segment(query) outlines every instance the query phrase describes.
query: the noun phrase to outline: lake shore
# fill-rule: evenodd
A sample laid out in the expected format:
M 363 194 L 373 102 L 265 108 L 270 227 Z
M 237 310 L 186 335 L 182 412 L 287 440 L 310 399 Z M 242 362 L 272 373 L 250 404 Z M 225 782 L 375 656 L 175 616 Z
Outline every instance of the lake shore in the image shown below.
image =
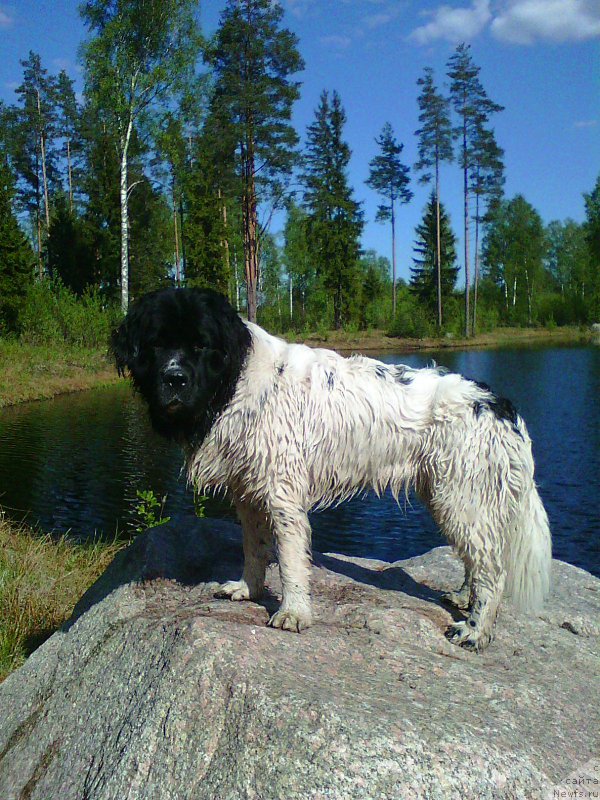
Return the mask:
M 63 394 L 114 384 L 120 380 L 106 350 L 36 345 L 0 339 L 0 361 L 2 369 L 0 376 L 0 408 L 23 402 L 48 399 Z M 574 327 L 552 329 L 499 328 L 489 333 L 483 333 L 469 339 L 459 338 L 438 338 L 416 339 L 389 337 L 382 331 L 364 331 L 353 333 L 345 331 L 332 331 L 320 336 L 315 334 L 305 338 L 292 334 L 287 335 L 287 341 L 302 342 L 312 347 L 330 348 L 344 354 L 355 352 L 373 353 L 378 352 L 406 352 L 448 349 L 485 348 L 555 344 L 578 344 L 592 341 L 592 332 Z

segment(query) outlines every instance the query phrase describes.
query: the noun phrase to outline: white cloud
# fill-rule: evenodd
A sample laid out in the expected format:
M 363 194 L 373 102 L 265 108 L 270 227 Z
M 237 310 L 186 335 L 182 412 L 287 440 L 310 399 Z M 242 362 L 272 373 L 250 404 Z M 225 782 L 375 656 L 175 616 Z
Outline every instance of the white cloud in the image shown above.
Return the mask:
M 441 39 L 454 43 L 471 40 L 480 33 L 491 19 L 490 0 L 473 0 L 470 7 L 457 8 L 446 5 L 441 6 L 431 13 L 432 17 L 431 21 L 424 25 L 417 28 L 410 34 L 409 39 L 423 45 L 436 40 Z
M 7 11 L 1 8 L 0 9 L 0 28 L 7 28 L 11 26 L 14 21 L 14 17 Z
M 592 119 L 588 120 L 582 120 L 576 121 L 572 124 L 575 128 L 580 129 L 591 128 L 596 126 L 598 122 L 596 119 Z
M 285 4 L 292 15 L 299 19 L 304 18 L 311 10 L 314 5 L 314 0 L 286 0 Z
M 516 44 L 531 44 L 537 41 L 563 42 L 584 40 L 600 36 L 600 3 L 596 0 L 510 0 L 509 4 L 496 16 L 491 25 L 492 32 L 496 38 Z
M 385 11 L 378 13 L 367 15 L 363 18 L 362 23 L 369 29 L 373 30 L 386 25 L 389 23 L 399 15 L 403 9 L 402 6 L 394 6 Z
M 328 36 L 320 37 L 319 41 L 323 45 L 335 49 L 345 49 L 352 44 L 352 40 L 350 37 L 341 35 L 332 35 Z

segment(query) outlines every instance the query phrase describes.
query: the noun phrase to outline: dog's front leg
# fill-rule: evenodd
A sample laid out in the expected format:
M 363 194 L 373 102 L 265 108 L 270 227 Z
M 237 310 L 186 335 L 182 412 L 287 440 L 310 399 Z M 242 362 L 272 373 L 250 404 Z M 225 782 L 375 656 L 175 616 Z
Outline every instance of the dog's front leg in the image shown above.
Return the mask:
M 219 587 L 216 594 L 220 597 L 227 597 L 233 600 L 257 600 L 264 594 L 265 572 L 270 559 L 272 537 L 268 519 L 265 513 L 254 505 L 241 501 L 236 501 L 236 509 L 242 526 L 243 536 L 244 565 L 242 579 L 228 581 Z
M 269 625 L 278 628 L 298 632 L 310 626 L 312 621 L 309 584 L 311 555 L 310 550 L 311 530 L 307 514 L 296 501 L 279 498 L 270 504 L 270 512 L 277 551 L 282 588 L 282 600 L 279 610 L 270 618 Z

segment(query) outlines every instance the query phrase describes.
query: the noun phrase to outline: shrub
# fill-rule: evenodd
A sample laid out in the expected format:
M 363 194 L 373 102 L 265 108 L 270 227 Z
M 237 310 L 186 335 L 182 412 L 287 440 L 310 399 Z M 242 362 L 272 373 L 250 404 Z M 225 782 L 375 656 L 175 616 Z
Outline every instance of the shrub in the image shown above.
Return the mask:
M 60 279 L 37 281 L 33 284 L 27 294 L 21 316 L 22 336 L 25 341 L 35 344 L 45 344 L 62 343 L 86 347 L 106 347 L 112 328 L 116 326 L 119 316 L 118 308 L 114 305 L 107 305 L 96 288 L 87 288 L 80 298 L 62 284 Z

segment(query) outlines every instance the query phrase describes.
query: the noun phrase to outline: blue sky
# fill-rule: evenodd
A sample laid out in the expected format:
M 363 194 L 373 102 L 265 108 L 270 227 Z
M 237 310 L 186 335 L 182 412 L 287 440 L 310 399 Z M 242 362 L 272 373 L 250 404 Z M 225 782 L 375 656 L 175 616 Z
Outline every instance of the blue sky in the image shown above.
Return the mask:
M 369 161 L 377 153 L 374 140 L 387 120 L 391 123 L 398 139 L 404 143 L 404 161 L 412 166 L 417 157 L 414 131 L 418 128 L 417 81 L 425 66 L 433 66 L 439 85 L 445 83 L 445 64 L 459 41 L 470 42 L 474 60 L 481 68 L 481 79 L 491 99 L 506 107 L 495 119 L 496 137 L 505 151 L 507 196 L 522 193 L 537 209 L 545 222 L 570 217 L 581 222 L 584 217 L 583 191 L 590 192 L 600 171 L 600 1 L 594 0 L 447 0 L 443 3 L 432 0 L 283 0 L 286 24 L 298 35 L 306 69 L 300 76 L 303 94 L 295 109 L 294 121 L 302 138 L 313 117 L 322 89 L 338 90 L 347 113 L 346 137 L 352 150 L 350 177 L 357 199 L 363 201 L 366 222 L 363 246 L 391 256 L 389 227 L 374 222 L 378 197 L 365 186 Z M 22 77 L 19 62 L 32 49 L 40 53 L 44 66 L 57 73 L 62 67 L 80 82 L 76 51 L 85 33 L 78 16 L 76 0 L 0 0 L 0 99 L 12 103 L 14 89 Z M 398 213 L 398 259 L 400 276 L 407 277 L 411 261 L 413 232 L 421 217 L 430 190 L 413 180 L 414 199 Z M 449 210 L 456 235 L 462 230 L 461 177 L 456 165 L 445 167 L 442 174 L 442 200 Z M 206 33 L 214 32 L 224 0 L 201 4 L 200 20 Z

